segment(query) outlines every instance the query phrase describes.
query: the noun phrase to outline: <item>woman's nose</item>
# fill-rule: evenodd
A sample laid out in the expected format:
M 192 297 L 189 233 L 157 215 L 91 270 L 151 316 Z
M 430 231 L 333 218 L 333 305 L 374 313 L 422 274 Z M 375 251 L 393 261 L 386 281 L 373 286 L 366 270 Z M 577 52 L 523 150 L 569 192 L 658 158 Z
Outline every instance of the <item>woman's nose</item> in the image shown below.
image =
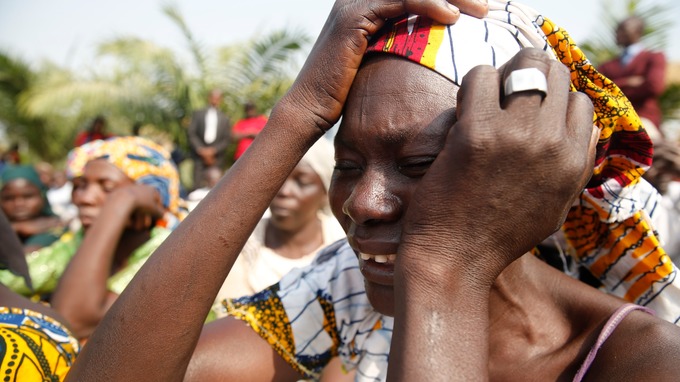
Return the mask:
M 96 187 L 92 185 L 86 185 L 84 186 L 80 186 L 76 191 L 75 189 L 72 195 L 73 203 L 77 205 L 96 205 L 100 199 L 99 194 L 100 194 Z
M 390 182 L 387 176 L 374 174 L 366 174 L 361 180 L 353 189 L 349 197 L 343 205 L 343 213 L 350 217 L 353 222 L 359 225 L 367 225 L 379 223 L 393 222 L 400 218 L 402 211 L 402 203 L 400 199 L 393 191 L 390 187 Z
M 287 178 L 282 185 L 277 194 L 277 196 L 289 196 L 293 194 L 294 193 L 295 181 L 289 178 Z

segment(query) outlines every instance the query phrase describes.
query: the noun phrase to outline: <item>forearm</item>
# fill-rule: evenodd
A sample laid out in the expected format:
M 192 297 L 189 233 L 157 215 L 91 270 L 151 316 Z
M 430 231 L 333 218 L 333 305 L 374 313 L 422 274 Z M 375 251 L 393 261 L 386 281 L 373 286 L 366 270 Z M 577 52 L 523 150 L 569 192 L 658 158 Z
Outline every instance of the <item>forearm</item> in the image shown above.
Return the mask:
M 388 379 L 392 381 L 417 381 L 422 380 L 463 381 L 488 380 L 488 365 L 489 287 L 486 282 L 479 282 L 468 277 L 474 272 L 462 266 L 457 277 L 455 272 L 439 272 L 428 265 L 409 262 L 396 269 L 395 280 L 401 281 L 395 284 L 395 322 L 388 373 Z M 436 253 L 419 254 L 421 259 L 429 258 L 435 263 L 437 258 Z
M 154 374 L 156 380 L 181 380 L 185 371 L 207 315 L 218 291 L 245 242 L 288 174 L 306 151 L 321 134 L 320 129 L 298 116 L 305 115 L 299 110 L 281 110 L 287 103 L 282 101 L 259 139 L 237 163 L 203 201 L 154 253 L 116 302 L 88 342 L 88 346 L 79 357 L 79 364 L 68 375 L 75 380 L 91 379 L 101 375 L 115 375 L 122 380 L 139 380 Z M 166 354 L 151 365 L 144 363 L 135 353 L 147 351 L 149 343 L 158 344 L 156 351 Z M 97 364 L 96 368 L 85 366 Z
M 21 236 L 25 237 L 38 234 L 44 232 L 60 225 L 61 223 L 60 219 L 56 216 L 43 216 L 37 218 L 30 221 L 22 222 L 13 224 L 14 230 Z
M 114 200 L 106 204 L 98 218 L 86 233 L 82 243 L 68 265 L 58 284 L 52 299 L 53 307 L 65 318 L 71 323 L 74 333 L 79 337 L 93 329 L 105 314 L 108 306 L 107 301 L 108 292 L 106 283 L 111 271 L 115 251 L 129 218 L 129 209 Z

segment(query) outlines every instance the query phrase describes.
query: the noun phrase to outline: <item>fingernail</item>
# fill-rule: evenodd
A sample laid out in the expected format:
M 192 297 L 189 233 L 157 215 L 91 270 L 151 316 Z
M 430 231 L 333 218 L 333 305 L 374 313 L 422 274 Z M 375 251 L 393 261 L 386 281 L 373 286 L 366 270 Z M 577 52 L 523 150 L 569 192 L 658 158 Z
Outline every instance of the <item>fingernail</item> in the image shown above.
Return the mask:
M 460 14 L 460 9 L 455 6 L 449 3 L 447 3 L 448 7 L 452 12 L 456 14 Z

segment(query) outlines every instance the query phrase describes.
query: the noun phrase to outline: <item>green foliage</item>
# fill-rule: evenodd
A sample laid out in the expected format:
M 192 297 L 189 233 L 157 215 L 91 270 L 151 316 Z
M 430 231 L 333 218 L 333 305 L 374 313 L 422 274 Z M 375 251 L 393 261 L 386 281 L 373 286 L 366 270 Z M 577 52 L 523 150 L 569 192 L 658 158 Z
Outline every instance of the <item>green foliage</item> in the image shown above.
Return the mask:
M 44 139 L 48 130 L 45 120 L 28 116 L 22 112 L 18 106 L 20 98 L 23 92 L 37 82 L 37 75 L 30 69 L 29 65 L 21 60 L 0 52 L 0 121 L 6 128 L 5 132 L 9 140 L 4 146 L 9 146 L 10 142 L 25 142 L 48 156 L 54 152 L 56 145 L 50 140 Z M 0 147 L 1 151 L 8 147 Z
M 665 91 L 660 98 L 660 106 L 662 110 L 663 114 L 663 118 L 666 120 L 672 119 L 676 119 L 679 117 L 680 109 L 680 83 L 673 83 L 668 86 Z
M 219 68 L 216 72 L 220 82 L 226 85 L 225 92 L 225 101 L 227 108 L 227 114 L 235 118 L 243 117 L 243 104 L 248 101 L 254 102 L 261 113 L 270 110 L 291 85 L 298 70 L 299 56 L 304 46 L 312 41 L 304 32 L 298 31 L 280 30 L 263 37 L 254 39 L 242 46 L 234 47 L 226 47 L 219 50 L 217 62 Z
M 0 53 L 0 124 L 6 126 L 8 137 L 13 141 L 21 142 L 31 150 L 30 156 L 54 162 L 64 159 L 78 131 L 87 127 L 97 114 L 106 117 L 109 131 L 118 134 L 130 134 L 133 124 L 143 125 L 142 133 L 186 149 L 185 129 L 192 111 L 205 106 L 208 91 L 217 87 L 225 95 L 224 110 L 233 121 L 243 116 L 243 103 L 248 100 L 255 102 L 261 112 L 267 112 L 289 88 L 297 72 L 304 47 L 311 42 L 304 32 L 281 30 L 237 45 L 220 47 L 211 52 L 195 37 L 176 6 L 167 3 L 160 9 L 177 27 L 185 39 L 188 54 L 180 54 L 137 37 L 122 37 L 103 42 L 98 46 L 96 59 L 88 70 L 75 72 L 49 64 L 35 71 L 24 62 Z

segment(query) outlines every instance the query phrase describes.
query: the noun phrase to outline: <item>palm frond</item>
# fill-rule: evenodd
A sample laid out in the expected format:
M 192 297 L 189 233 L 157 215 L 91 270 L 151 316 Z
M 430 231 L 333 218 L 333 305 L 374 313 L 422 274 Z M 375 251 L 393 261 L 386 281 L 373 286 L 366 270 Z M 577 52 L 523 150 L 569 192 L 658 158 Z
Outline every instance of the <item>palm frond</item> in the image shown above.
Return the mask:
M 283 29 L 276 31 L 235 47 L 224 47 L 219 52 L 219 66 L 218 77 L 228 84 L 230 89 L 226 94 L 232 107 L 230 111 L 233 115 L 240 116 L 242 112 L 242 104 L 248 100 L 255 100 L 259 110 L 263 111 L 271 108 L 274 104 L 288 89 L 299 68 L 304 48 L 312 41 L 304 31 Z
M 201 79 L 205 79 L 209 76 L 207 67 L 208 65 L 208 59 L 203 44 L 196 40 L 177 6 L 167 1 L 162 7 L 162 11 L 167 17 L 171 19 L 180 30 L 186 40 L 189 49 L 192 55 L 195 64 L 198 69 Z M 203 90 L 207 91 L 207 86 L 203 83 Z

